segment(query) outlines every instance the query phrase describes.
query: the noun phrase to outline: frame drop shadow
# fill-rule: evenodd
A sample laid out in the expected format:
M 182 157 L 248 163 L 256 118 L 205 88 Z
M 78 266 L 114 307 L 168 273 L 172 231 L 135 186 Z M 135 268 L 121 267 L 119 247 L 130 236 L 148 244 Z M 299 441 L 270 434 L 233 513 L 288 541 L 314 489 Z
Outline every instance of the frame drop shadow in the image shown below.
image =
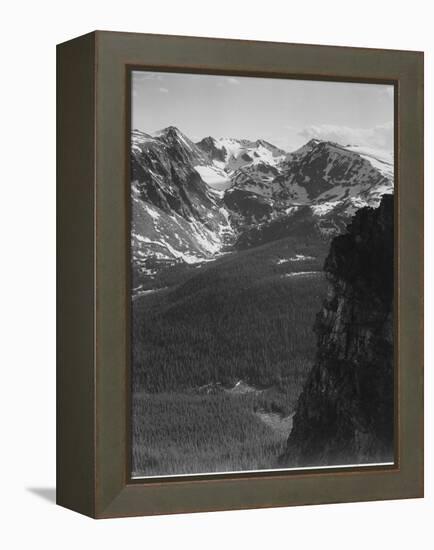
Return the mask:
M 26 490 L 53 504 L 57 503 L 56 502 L 56 488 L 52 487 L 27 487 Z

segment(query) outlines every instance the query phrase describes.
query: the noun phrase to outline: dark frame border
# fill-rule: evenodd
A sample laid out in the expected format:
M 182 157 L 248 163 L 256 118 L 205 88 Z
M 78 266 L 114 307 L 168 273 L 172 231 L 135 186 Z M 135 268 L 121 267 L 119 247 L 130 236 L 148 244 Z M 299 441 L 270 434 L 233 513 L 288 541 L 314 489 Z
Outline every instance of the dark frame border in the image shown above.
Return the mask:
M 263 507 L 420 497 L 423 493 L 423 180 L 423 53 L 415 52 L 136 34 L 98 31 L 58 46 L 59 149 L 58 178 L 60 194 L 70 191 L 74 199 L 63 206 L 60 214 L 69 208 L 78 218 L 59 221 L 59 235 L 70 235 L 72 223 L 82 222 L 88 256 L 85 262 L 87 278 L 76 280 L 65 275 L 65 269 L 81 256 L 68 253 L 64 246 L 80 246 L 76 236 L 63 240 L 59 252 L 62 267 L 60 278 L 58 389 L 59 440 L 58 449 L 58 503 L 91 516 L 100 518 Z M 127 348 L 125 305 L 129 297 L 124 265 L 128 257 L 129 230 L 125 210 L 125 140 L 126 118 L 125 75 L 128 66 L 172 67 L 178 72 L 185 68 L 216 74 L 259 75 L 269 77 L 295 75 L 300 79 L 313 74 L 315 79 L 397 82 L 395 90 L 399 112 L 399 133 L 395 146 L 400 198 L 398 212 L 399 283 L 398 293 L 399 373 L 396 385 L 399 403 L 400 468 L 381 470 L 364 467 L 359 471 L 313 471 L 267 477 L 262 474 L 240 478 L 186 479 L 153 483 L 132 483 L 128 478 L 125 414 L 128 394 L 126 371 Z M 67 355 L 85 337 L 94 344 L 84 348 L 81 357 Z M 78 167 L 87 195 L 74 185 Z M 72 145 L 79 149 L 74 162 L 65 153 Z M 64 303 L 68 292 L 77 296 L 77 304 Z M 73 109 L 75 120 L 65 120 L 65 115 Z M 78 71 L 78 77 L 71 84 L 70 71 Z M 90 309 L 89 292 L 95 301 Z M 71 379 L 71 369 L 75 369 L 76 377 Z M 73 450 L 76 460 L 67 457 Z M 88 272 L 92 265 L 93 278 Z

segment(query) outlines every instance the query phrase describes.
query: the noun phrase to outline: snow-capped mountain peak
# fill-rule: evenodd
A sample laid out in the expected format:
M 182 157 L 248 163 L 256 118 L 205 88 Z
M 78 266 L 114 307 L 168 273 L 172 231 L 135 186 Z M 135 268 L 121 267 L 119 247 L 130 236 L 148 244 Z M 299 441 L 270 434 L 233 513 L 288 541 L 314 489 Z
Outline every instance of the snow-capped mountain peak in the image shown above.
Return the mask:
M 214 138 L 209 136 L 195 144 L 209 156 L 211 162 L 220 168 L 224 169 L 227 173 L 231 173 L 244 166 L 257 163 L 266 163 L 276 165 L 285 158 L 286 152 L 266 141 L 261 139 L 254 141 L 244 139 L 226 138 Z
M 243 139 L 206 137 L 196 144 L 173 125 L 151 134 L 136 129 L 131 132 L 132 218 L 132 243 L 133 263 L 139 278 L 146 276 L 157 266 L 175 262 L 196 263 L 214 258 L 252 228 L 258 229 L 277 222 L 279 230 L 271 229 L 270 234 L 283 235 L 305 224 L 327 238 L 342 230 L 350 216 L 362 206 L 376 206 L 384 194 L 393 193 L 393 159 L 391 155 L 355 145 L 344 146 L 334 142 L 312 139 L 291 154 L 262 139 L 254 141 Z M 249 237 L 247 241 L 256 242 Z
M 184 134 L 175 126 L 172 125 L 153 132 L 153 136 L 156 137 L 177 137 L 181 136 L 185 138 Z

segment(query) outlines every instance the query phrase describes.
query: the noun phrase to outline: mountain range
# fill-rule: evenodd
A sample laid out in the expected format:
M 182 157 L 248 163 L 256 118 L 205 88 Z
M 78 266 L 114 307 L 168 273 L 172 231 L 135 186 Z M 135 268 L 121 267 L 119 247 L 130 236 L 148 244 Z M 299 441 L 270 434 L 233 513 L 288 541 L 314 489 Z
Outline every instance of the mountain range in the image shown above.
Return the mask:
M 131 135 L 131 163 L 133 292 L 147 287 L 161 270 L 176 265 L 197 265 L 233 250 L 249 248 L 292 235 L 309 235 L 327 241 L 344 230 L 350 217 L 363 206 L 378 206 L 383 195 L 393 193 L 393 158 L 372 149 L 312 139 L 296 151 L 287 152 L 262 139 L 255 140 L 206 137 L 195 143 L 173 125 L 151 135 L 135 129 Z

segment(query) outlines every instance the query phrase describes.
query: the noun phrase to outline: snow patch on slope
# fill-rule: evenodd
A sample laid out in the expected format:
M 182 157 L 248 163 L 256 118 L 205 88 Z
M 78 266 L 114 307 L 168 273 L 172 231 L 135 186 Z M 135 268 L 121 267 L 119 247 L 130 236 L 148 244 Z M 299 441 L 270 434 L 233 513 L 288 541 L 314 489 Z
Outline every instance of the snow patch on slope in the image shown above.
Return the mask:
M 330 202 L 325 202 L 315 205 L 311 205 L 311 209 L 315 215 L 320 216 L 324 216 L 334 209 L 336 206 L 340 204 L 340 201 L 328 201 Z
M 311 256 L 307 256 L 302 254 L 297 254 L 289 258 L 282 258 L 278 259 L 276 263 L 279 265 L 290 262 L 297 262 L 310 260 L 314 260 L 315 258 Z
M 195 169 L 199 174 L 203 181 L 210 187 L 219 191 L 224 191 L 231 185 L 231 181 L 227 173 L 223 170 L 217 167 L 214 167 L 210 165 L 206 166 L 196 165 Z
M 379 172 L 388 177 L 393 177 L 394 173 L 394 158 L 393 154 L 386 151 L 376 149 L 367 147 L 357 146 L 348 146 L 344 148 L 358 154 L 363 158 L 369 161 L 373 167 L 377 169 Z

